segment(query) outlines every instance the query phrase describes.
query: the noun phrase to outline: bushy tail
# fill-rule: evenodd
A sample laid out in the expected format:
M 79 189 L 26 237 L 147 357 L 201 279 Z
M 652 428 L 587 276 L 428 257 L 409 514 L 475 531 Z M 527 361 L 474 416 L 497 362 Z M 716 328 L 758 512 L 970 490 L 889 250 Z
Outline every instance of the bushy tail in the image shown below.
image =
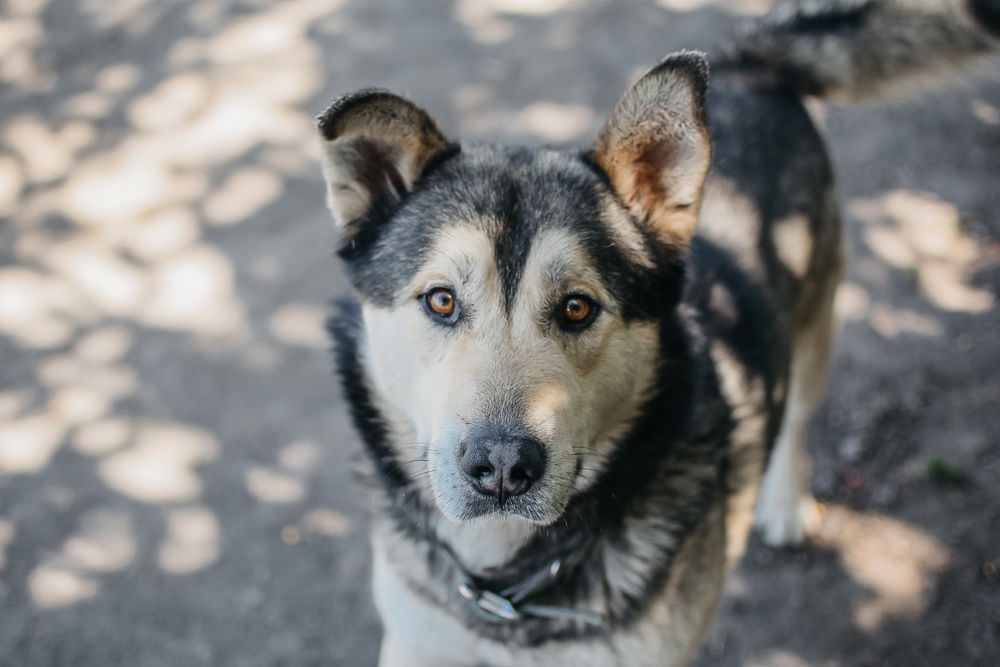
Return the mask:
M 725 64 L 774 76 L 800 93 L 843 101 L 852 101 L 894 93 L 981 62 L 997 70 L 1000 65 L 1000 0 L 803 0 L 781 6 L 764 18 L 747 26 L 733 44 Z

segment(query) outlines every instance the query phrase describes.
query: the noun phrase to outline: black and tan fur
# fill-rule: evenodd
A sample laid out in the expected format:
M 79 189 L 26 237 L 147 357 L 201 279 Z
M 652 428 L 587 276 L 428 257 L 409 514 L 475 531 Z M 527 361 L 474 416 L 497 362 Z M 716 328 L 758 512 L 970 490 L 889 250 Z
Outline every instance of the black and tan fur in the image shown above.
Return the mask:
M 367 453 L 367 473 L 379 499 L 373 522 L 375 596 L 385 627 L 381 665 L 681 665 L 696 651 L 713 613 L 727 567 L 741 554 L 757 506 L 757 521 L 769 543 L 794 543 L 805 536 L 811 503 L 802 472 L 805 423 L 822 390 L 834 327 L 832 305 L 844 260 L 832 175 L 823 144 L 801 101 L 801 94 L 861 97 L 996 51 L 1000 19 L 994 2 L 871 1 L 814 3 L 776 13 L 756 25 L 714 62 L 711 87 L 705 56 L 687 52 L 671 55 L 632 86 L 617 105 L 591 149 L 583 152 L 450 143 L 424 110 L 386 91 L 368 90 L 337 100 L 320 118 L 329 204 L 342 234 L 341 251 L 358 297 L 332 321 L 339 372 Z M 508 623 L 484 620 L 456 591 L 463 577 L 446 553 L 453 553 L 482 588 L 498 591 L 561 558 L 574 564 L 531 602 L 599 612 L 604 620 L 597 628 L 575 620 L 529 617 Z M 514 442 L 540 450 L 543 469 L 519 495 L 483 495 L 459 469 L 469 449 L 500 450 Z M 557 314 L 561 303 L 576 293 L 599 309 L 586 328 L 570 328 Z M 446 322 L 426 309 L 427 294 L 448 289 L 461 308 Z

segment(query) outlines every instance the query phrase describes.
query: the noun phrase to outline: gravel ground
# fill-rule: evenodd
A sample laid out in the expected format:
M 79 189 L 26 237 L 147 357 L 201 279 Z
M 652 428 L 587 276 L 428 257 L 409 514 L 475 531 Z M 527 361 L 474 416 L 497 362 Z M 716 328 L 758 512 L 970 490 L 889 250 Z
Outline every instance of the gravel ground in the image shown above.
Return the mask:
M 323 208 L 310 118 L 336 95 L 373 84 L 404 92 L 431 109 L 452 135 L 538 144 L 586 143 L 631 77 L 670 50 L 714 45 L 740 15 L 760 11 L 768 2 L 631 1 L 181 0 L 11 0 L 0 15 L 0 661 L 5 665 L 373 665 L 380 631 L 370 598 L 364 497 L 351 482 L 352 433 L 329 367 L 321 325 L 329 300 L 345 291 L 344 279 L 329 256 L 334 234 Z M 814 488 L 826 507 L 826 520 L 813 545 L 777 552 L 754 542 L 733 578 L 699 665 L 1000 665 L 1000 312 L 1000 86 L 994 78 L 890 106 L 816 107 L 837 165 L 852 257 L 848 279 L 837 300 L 843 323 L 828 397 L 813 426 Z

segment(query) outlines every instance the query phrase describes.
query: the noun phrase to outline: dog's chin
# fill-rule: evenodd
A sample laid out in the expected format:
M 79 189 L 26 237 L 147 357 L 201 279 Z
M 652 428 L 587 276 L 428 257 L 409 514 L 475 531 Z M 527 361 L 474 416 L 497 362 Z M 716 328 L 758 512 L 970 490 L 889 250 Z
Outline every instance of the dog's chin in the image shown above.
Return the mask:
M 448 519 L 455 522 L 463 522 L 486 518 L 517 521 L 526 521 L 538 525 L 548 525 L 558 520 L 565 510 L 566 502 L 554 504 L 528 494 L 504 500 L 503 505 L 494 498 L 487 498 L 471 492 L 458 494 L 462 497 L 445 497 L 435 492 L 435 501 L 442 514 Z

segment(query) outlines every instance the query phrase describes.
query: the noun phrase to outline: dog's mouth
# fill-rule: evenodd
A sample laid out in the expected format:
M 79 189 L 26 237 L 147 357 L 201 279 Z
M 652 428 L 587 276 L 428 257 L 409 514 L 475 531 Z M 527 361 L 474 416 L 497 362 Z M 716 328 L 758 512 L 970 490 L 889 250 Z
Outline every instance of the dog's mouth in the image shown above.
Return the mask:
M 549 484 L 541 484 L 524 494 L 513 496 L 484 496 L 466 485 L 459 486 L 445 481 L 442 485 L 433 484 L 433 494 L 435 503 L 442 514 L 454 521 L 469 521 L 482 518 L 496 518 L 527 521 L 540 525 L 548 525 L 558 520 L 565 510 L 570 489 L 560 492 Z
M 490 498 L 471 498 L 465 505 L 464 510 L 458 518 L 462 520 L 471 520 L 485 517 L 508 518 L 517 518 L 540 524 L 547 524 L 552 522 L 552 508 L 545 507 L 529 498 L 516 497 L 501 500 Z

